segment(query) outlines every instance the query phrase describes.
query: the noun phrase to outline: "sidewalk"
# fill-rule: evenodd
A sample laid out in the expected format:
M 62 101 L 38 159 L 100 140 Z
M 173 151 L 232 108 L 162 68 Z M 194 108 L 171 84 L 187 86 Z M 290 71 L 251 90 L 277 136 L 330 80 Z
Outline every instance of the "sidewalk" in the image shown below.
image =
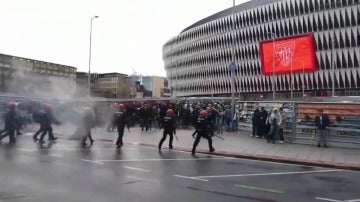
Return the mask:
M 265 139 L 260 139 L 251 137 L 247 134 L 241 134 L 238 132 L 225 132 L 222 136 L 225 139 L 223 140 L 213 136 L 213 145 L 216 150 L 213 154 L 224 156 L 270 161 L 278 162 L 299 164 L 313 166 L 318 166 L 345 169 L 360 170 L 360 151 L 355 149 L 350 149 L 333 147 L 327 148 L 305 145 L 287 143 L 279 144 L 266 143 Z M 141 130 L 138 126 L 130 129 L 130 133 L 126 130 L 124 134 L 124 144 L 136 144 L 146 146 L 157 147 L 162 135 L 162 130 L 155 129 L 146 132 Z M 178 142 L 174 136 L 173 146 L 175 150 L 186 151 L 191 151 L 194 140 L 192 136 L 193 129 L 177 129 Z M 95 128 L 92 133 L 95 140 L 102 141 L 114 141 L 117 137 L 117 132 L 108 133 L 104 128 Z M 63 126 L 57 127 L 56 125 L 54 128 L 55 133 L 70 134 L 75 131 L 75 127 Z M 206 139 L 202 139 L 197 149 L 197 153 L 208 153 L 208 144 Z M 168 137 L 163 145 L 163 150 L 168 149 Z

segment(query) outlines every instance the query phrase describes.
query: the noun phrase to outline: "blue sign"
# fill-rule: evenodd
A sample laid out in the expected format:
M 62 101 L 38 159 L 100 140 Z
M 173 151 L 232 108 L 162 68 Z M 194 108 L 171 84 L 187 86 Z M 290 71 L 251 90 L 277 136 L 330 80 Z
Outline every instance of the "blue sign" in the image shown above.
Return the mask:
M 231 72 L 235 72 L 237 68 L 237 65 L 234 63 L 232 63 L 229 68 L 229 69 Z

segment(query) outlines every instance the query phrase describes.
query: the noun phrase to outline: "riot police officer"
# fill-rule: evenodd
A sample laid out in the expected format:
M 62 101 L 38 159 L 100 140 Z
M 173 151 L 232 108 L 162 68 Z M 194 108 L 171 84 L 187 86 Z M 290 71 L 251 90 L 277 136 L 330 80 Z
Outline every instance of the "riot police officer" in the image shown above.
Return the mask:
M 113 119 L 113 125 L 117 127 L 118 137 L 116 142 L 117 148 L 120 148 L 123 144 L 123 136 L 125 127 L 126 125 L 129 131 L 129 125 L 126 112 L 125 109 L 125 105 L 121 104 L 119 104 L 118 109 L 119 107 L 119 111 L 115 113 L 114 112 Z
M 170 138 L 169 143 L 169 149 L 173 149 L 173 144 L 172 146 L 173 140 L 173 135 L 176 134 L 176 130 L 174 117 L 174 112 L 172 109 L 168 109 L 166 112 L 166 116 L 163 119 L 163 121 L 162 126 L 164 127 L 163 136 L 160 141 L 158 147 L 160 151 L 162 146 L 162 145 L 165 140 L 167 136 L 168 134 Z
M 9 136 L 10 143 L 12 143 L 16 142 L 15 136 L 16 124 L 16 111 L 15 111 L 17 104 L 14 102 L 10 102 L 8 106 L 9 110 L 6 113 L 4 118 L 5 128 L 4 130 L 5 134 L 1 135 L 0 138 L 0 142 L 4 137 Z
M 209 125 L 207 119 L 207 112 L 206 110 L 202 110 L 200 113 L 200 115 L 197 120 L 196 126 L 195 127 L 197 132 L 195 141 L 193 145 L 192 151 L 192 155 L 195 155 L 195 152 L 196 148 L 202 137 L 208 139 L 209 149 L 210 152 L 214 152 L 215 150 L 212 145 L 212 139 L 210 135 L 208 134 L 209 132 Z
M 45 112 L 43 115 L 42 122 L 41 124 L 43 125 L 44 129 L 42 133 L 40 138 L 39 143 L 45 143 L 45 141 L 43 140 L 46 134 L 48 133 L 49 137 L 49 141 L 53 141 L 57 139 L 58 138 L 53 135 L 53 129 L 51 125 L 52 123 L 59 124 L 61 123 L 54 117 L 52 112 L 51 105 L 49 104 L 44 104 L 43 107 L 45 111 Z

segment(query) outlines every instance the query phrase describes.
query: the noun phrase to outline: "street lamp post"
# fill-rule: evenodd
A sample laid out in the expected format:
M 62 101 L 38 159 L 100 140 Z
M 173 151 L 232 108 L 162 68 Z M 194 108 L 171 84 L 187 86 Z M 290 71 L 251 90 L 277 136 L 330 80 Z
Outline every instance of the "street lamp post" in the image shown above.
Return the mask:
M 230 67 L 231 75 L 231 95 L 232 113 L 231 112 L 233 118 L 234 117 L 235 111 L 235 89 L 234 74 L 236 69 L 235 58 L 235 35 L 233 32 L 232 41 L 232 63 Z M 233 0 L 232 15 L 232 31 L 235 32 L 235 0 Z
M 272 82 L 273 96 L 273 101 L 275 101 L 276 94 L 275 93 L 275 43 L 276 33 L 268 32 L 268 34 L 270 34 L 272 38 L 273 54 L 272 66 L 273 70 Z
M 89 53 L 89 61 L 88 76 L 88 80 L 89 94 L 89 98 L 91 95 L 91 52 L 92 48 L 91 50 L 92 46 L 92 24 L 94 19 L 99 17 L 97 16 L 93 16 L 92 18 L 91 16 L 90 25 L 90 38 Z

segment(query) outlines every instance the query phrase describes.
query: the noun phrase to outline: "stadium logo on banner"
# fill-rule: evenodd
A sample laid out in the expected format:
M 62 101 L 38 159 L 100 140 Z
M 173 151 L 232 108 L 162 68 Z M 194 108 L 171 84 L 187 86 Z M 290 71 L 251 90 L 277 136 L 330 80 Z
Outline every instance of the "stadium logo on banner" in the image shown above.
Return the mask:
M 265 75 L 281 74 L 307 72 L 312 72 L 317 70 L 317 61 L 315 52 L 316 48 L 314 36 L 311 32 L 310 34 L 305 34 L 286 37 L 280 37 L 275 39 L 262 41 L 259 42 L 259 54 L 261 65 L 262 73 Z
M 290 65 L 292 61 L 295 47 L 295 43 L 293 42 L 286 42 L 288 43 L 276 44 L 275 47 L 275 54 L 276 58 L 282 65 L 286 67 Z

